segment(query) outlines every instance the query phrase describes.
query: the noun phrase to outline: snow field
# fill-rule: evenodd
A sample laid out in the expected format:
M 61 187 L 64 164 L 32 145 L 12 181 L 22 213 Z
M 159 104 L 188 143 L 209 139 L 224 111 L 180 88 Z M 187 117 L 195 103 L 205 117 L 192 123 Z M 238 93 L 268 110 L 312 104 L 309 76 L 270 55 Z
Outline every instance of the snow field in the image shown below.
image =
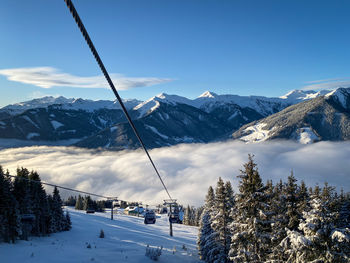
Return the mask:
M 0 263 L 17 262 L 48 262 L 52 263 L 59 262 L 132 262 L 155 262 L 145 256 L 147 244 L 151 247 L 163 247 L 162 252 L 158 262 L 200 262 L 197 254 L 196 243 L 198 228 L 184 225 L 173 224 L 174 237 L 170 237 L 168 219 L 166 215 L 158 218 L 156 224 L 152 225 L 145 225 L 142 218 L 118 214 L 113 216 L 115 220 L 110 220 L 110 213 L 105 213 L 87 214 L 83 211 L 77 211 L 68 207 L 71 216 L 72 224 L 72 229 L 67 232 L 55 233 L 48 237 L 30 237 L 30 241 L 19 241 L 15 244 L 0 243 Z M 99 233 L 102 228 L 105 234 L 105 238 L 99 238 Z M 90 244 L 91 248 L 86 248 Z M 184 244 L 186 249 L 182 249 Z
M 269 137 L 269 130 L 264 130 L 263 128 L 267 125 L 264 123 L 259 123 L 257 124 L 249 127 L 245 129 L 246 132 L 251 131 L 251 133 L 239 139 L 247 143 L 259 142 L 266 141 Z

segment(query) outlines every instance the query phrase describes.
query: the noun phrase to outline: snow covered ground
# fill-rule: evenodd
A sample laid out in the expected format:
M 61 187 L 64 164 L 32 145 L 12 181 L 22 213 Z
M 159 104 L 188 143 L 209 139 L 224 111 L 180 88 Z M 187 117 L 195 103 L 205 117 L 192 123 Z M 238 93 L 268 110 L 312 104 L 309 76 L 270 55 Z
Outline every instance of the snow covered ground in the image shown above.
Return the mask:
M 246 132 L 251 131 L 251 133 L 241 138 L 241 140 L 247 143 L 260 142 L 265 141 L 270 137 L 269 134 L 270 130 L 266 130 L 262 129 L 267 125 L 264 123 L 259 123 L 257 124 L 249 127 L 245 129 Z
M 74 263 L 81 262 L 155 262 L 145 256 L 146 246 L 155 247 L 163 247 L 162 254 L 157 262 L 200 262 L 196 248 L 197 228 L 183 225 L 173 224 L 174 237 L 169 237 L 169 226 L 166 214 L 159 218 L 158 217 L 155 225 L 145 225 L 142 218 L 119 214 L 115 216 L 115 220 L 110 221 L 110 213 L 105 213 L 87 214 L 82 211 L 77 211 L 73 209 L 68 209 L 70 213 L 72 221 L 72 228 L 70 231 L 53 234 L 49 237 L 31 237 L 29 241 L 20 241 L 16 244 L 8 244 L 0 243 L 0 263 L 17 262 L 48 262 L 52 263 L 59 262 L 70 262 Z M 105 238 L 98 238 L 101 228 L 105 234 Z M 184 244 L 186 249 L 182 249 Z M 86 247 L 90 244 L 91 248 Z
M 298 141 L 303 144 L 309 144 L 319 140 L 319 138 L 310 127 L 303 127 L 302 129 L 301 127 L 301 132 L 299 136 Z

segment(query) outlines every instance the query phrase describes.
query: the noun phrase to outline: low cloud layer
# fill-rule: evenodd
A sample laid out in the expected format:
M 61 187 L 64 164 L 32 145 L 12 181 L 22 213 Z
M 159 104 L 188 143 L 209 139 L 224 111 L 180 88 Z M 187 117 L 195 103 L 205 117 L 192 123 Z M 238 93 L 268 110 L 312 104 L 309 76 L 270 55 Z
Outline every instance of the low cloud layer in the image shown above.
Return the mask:
M 350 87 L 350 79 L 348 78 L 338 78 L 336 79 L 329 79 L 313 81 L 307 82 L 308 85 L 304 86 L 303 89 L 304 90 L 332 90 L 341 87 L 346 87 L 344 88 Z
M 36 86 L 43 88 L 62 87 L 91 88 L 109 88 L 109 87 L 105 79 L 102 75 L 99 76 L 83 77 L 72 75 L 68 73 L 61 72 L 57 69 L 52 67 L 35 67 L 31 68 L 22 68 L 4 69 L 0 70 L 0 75 L 6 76 L 8 80 Z M 147 77 L 143 78 L 132 78 L 124 77 L 121 75 L 115 74 L 111 74 L 111 77 L 115 85 L 118 90 L 125 90 L 137 87 L 143 87 L 155 85 L 172 81 L 171 79 Z
M 247 144 L 233 141 L 224 143 L 198 144 L 186 144 L 170 147 L 151 150 L 151 154 L 172 196 L 177 199 L 183 204 L 199 205 L 203 203 L 207 189 L 211 185 L 215 185 L 219 176 L 226 180 L 230 180 L 237 191 L 239 170 L 246 161 L 248 153 L 254 154 L 261 175 L 264 181 L 271 178 L 275 183 L 281 179 L 285 180 L 293 168 L 294 174 L 299 181 L 304 180 L 306 184 L 312 186 L 318 183 L 322 186 L 325 181 L 332 185 L 350 192 L 350 167 L 348 163 L 350 156 L 350 142 L 333 143 L 329 142 L 321 142 L 309 145 L 304 145 L 288 142 L 272 142 L 256 144 Z M 121 152 L 97 151 L 66 147 L 55 147 L 39 146 L 0 150 L 0 165 L 14 173 L 17 167 L 24 167 L 38 171 L 43 181 L 49 182 L 109 196 L 117 196 L 123 200 L 141 201 L 154 205 L 167 198 L 166 194 L 145 155 L 143 151 L 127 151 Z

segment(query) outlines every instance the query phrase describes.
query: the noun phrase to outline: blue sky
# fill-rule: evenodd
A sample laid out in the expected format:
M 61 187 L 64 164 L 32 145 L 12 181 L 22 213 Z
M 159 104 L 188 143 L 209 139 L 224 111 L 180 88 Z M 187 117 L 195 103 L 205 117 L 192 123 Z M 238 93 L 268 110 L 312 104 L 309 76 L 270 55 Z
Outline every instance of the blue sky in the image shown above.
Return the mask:
M 298 1 L 263 1 L 171 0 L 130 0 L 126 1 L 116 0 L 72 0 L 76 7 L 109 72 L 113 74 L 117 88 L 123 98 L 147 99 L 162 92 L 194 98 L 207 90 L 222 94 L 280 96 L 293 89 L 328 88 L 350 85 L 349 62 L 350 22 L 348 18 L 349 1 Z M 46 95 L 100 99 L 114 99 L 112 92 L 106 88 L 99 69 L 81 35 L 63 0 L 28 0 L 24 1 L 2 0 L 0 12 L 0 92 L 0 106 Z

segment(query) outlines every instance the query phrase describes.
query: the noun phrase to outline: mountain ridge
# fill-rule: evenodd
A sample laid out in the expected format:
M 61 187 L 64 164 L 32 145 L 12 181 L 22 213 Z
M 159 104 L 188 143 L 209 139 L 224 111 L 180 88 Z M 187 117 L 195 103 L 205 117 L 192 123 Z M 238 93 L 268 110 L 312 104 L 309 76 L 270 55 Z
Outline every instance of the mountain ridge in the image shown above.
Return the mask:
M 262 96 L 242 96 L 229 94 L 221 95 L 207 91 L 194 99 L 190 99 L 180 96 L 161 93 L 145 101 L 131 100 L 125 100 L 129 113 L 148 147 L 152 148 L 173 145 L 180 143 L 204 143 L 223 140 L 232 138 L 239 139 L 255 131 L 260 136 L 267 140 L 271 138 L 263 129 L 261 120 L 282 112 L 290 107 L 320 99 L 334 100 L 335 104 L 344 110 L 348 105 L 347 99 L 348 89 L 339 89 L 332 91 L 304 91 L 296 90 L 288 93 L 280 98 L 270 98 Z M 31 141 L 56 141 L 73 139 L 77 141 L 74 145 L 79 147 L 119 149 L 128 148 L 138 148 L 138 143 L 123 114 L 115 101 L 101 100 L 97 101 L 59 97 L 46 97 L 6 106 L 0 110 L 0 138 L 15 139 Z M 311 134 L 314 129 L 300 126 L 306 134 L 302 135 L 308 137 L 318 138 L 317 133 Z M 249 128 L 246 132 L 242 132 L 242 127 Z M 287 139 L 296 139 L 291 136 L 290 135 Z
M 287 139 L 295 140 L 305 144 L 323 140 L 350 140 L 350 88 L 339 88 L 322 96 L 293 105 L 279 112 L 262 119 L 250 123 L 243 126 L 232 134 L 232 139 L 239 139 L 248 143 L 266 141 L 266 140 Z

